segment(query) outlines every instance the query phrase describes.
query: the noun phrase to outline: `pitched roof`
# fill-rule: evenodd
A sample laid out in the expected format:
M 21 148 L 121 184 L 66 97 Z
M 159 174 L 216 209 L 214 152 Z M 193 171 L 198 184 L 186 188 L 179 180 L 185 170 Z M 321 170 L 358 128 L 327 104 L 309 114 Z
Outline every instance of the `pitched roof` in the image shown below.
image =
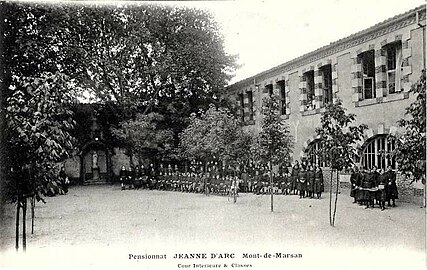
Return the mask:
M 369 34 L 378 30 L 389 26 L 416 15 L 417 12 L 424 11 L 424 20 L 425 18 L 426 5 L 422 5 L 408 11 L 385 20 L 372 26 L 368 28 L 355 33 L 351 35 L 333 42 L 327 45 L 321 47 L 315 50 L 298 57 L 279 65 L 269 69 L 247 78 L 239 81 L 227 86 L 227 90 L 228 89 L 243 87 L 253 84 L 253 82 L 260 78 L 282 70 L 290 66 L 299 62 L 307 59 L 315 55 L 337 46 L 341 45 L 353 40 Z

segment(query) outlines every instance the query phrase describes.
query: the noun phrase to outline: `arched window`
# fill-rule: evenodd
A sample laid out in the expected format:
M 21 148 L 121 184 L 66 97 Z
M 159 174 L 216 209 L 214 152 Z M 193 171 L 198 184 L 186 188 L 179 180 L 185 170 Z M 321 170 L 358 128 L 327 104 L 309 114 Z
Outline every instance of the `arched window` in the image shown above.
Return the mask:
M 382 169 L 386 169 L 390 164 L 394 170 L 396 167 L 396 162 L 394 157 L 392 157 L 391 153 L 395 148 L 395 141 L 390 139 L 385 135 L 381 135 L 374 137 L 367 141 L 366 145 L 363 151 L 362 160 L 362 166 L 366 169 L 371 169 L 374 165 L 378 168 Z
M 313 164 L 321 167 L 325 167 L 327 166 L 326 163 L 322 157 L 322 156 L 320 152 L 320 141 L 318 140 L 314 140 L 316 141 L 311 142 L 306 149 L 305 152 L 307 155 L 307 160 Z

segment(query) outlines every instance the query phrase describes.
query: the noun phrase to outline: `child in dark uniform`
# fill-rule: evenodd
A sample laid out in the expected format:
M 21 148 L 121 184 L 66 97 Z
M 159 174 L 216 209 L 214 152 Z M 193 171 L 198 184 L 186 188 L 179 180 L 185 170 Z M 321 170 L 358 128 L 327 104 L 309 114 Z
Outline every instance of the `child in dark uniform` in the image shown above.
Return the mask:
M 392 203 L 392 207 L 395 207 L 395 199 L 398 199 L 398 191 L 396 181 L 396 175 L 391 166 L 388 166 L 386 174 L 387 188 L 387 196 L 386 200 L 388 201 L 388 206 L 391 206 L 390 203 L 391 200 L 393 204 Z

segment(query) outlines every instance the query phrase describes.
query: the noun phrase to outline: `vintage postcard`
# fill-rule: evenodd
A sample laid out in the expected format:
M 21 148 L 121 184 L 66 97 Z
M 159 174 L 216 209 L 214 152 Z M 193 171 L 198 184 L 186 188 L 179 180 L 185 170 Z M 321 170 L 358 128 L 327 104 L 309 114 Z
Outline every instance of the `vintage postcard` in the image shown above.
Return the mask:
M 426 6 L 423 0 L 399 1 L 302 0 L 296 1 L 74 1 L 67 2 L 0 1 L 0 101 L 1 185 L 0 268 L 58 268 L 215 269 L 360 268 L 426 268 L 426 190 L 425 186 L 426 134 L 425 72 L 426 64 Z

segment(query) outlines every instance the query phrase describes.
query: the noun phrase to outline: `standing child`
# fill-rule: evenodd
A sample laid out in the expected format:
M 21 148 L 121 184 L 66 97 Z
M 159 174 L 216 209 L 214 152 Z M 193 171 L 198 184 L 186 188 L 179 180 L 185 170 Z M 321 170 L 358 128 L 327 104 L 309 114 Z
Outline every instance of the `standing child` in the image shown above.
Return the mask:
M 387 196 L 388 206 L 391 206 L 390 204 L 390 200 L 392 201 L 392 207 L 395 207 L 395 199 L 398 199 L 398 191 L 396 181 L 396 173 L 393 171 L 391 166 L 388 166 L 386 174 L 387 184 Z
M 295 163 L 292 168 L 291 175 L 291 190 L 292 190 L 294 195 L 298 194 L 297 193 L 298 188 L 299 184 L 298 181 L 298 177 L 300 169 L 299 163 L 297 159 L 295 162 Z
M 317 199 L 321 199 L 321 195 L 324 190 L 323 177 L 323 173 L 320 167 L 316 165 L 315 168 L 315 174 L 314 176 L 315 178 L 313 192 L 316 193 L 317 197 Z
M 298 177 L 298 187 L 300 198 L 305 198 L 306 194 L 307 180 L 307 173 L 304 167 L 303 167 L 299 170 Z
M 311 164 L 307 172 L 307 189 L 308 195 L 310 198 L 314 198 L 314 193 L 315 177 L 315 173 L 314 168 Z
M 387 197 L 387 174 L 385 173 L 381 170 L 380 173 L 378 180 L 378 184 L 377 199 L 378 200 L 380 205 L 381 211 L 384 211 L 385 209 L 385 204 Z

